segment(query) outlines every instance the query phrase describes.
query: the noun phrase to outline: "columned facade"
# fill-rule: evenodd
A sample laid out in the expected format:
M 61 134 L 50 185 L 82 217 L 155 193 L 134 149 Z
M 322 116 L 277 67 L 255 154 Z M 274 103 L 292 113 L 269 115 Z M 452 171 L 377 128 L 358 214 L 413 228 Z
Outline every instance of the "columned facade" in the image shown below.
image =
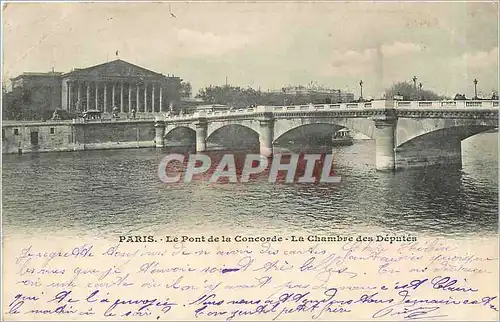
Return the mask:
M 97 81 L 69 81 L 67 84 L 67 94 L 65 98 L 66 102 L 67 110 L 71 112 L 82 112 L 86 110 L 98 110 L 109 114 L 115 107 L 119 109 L 120 113 L 129 113 L 134 109 L 138 112 L 152 113 L 157 112 L 164 112 L 164 105 L 171 103 L 165 101 L 164 91 L 163 87 L 154 83 L 117 82 Z M 86 94 L 82 96 L 82 91 Z
M 120 60 L 111 62 L 83 69 L 78 69 L 62 75 L 62 107 L 70 112 L 78 113 L 88 110 L 97 110 L 110 114 L 115 108 L 122 114 L 130 114 L 133 109 L 137 113 L 153 113 L 163 112 L 163 107 L 180 100 L 179 92 L 173 89 L 180 88 L 180 77 L 169 77 Z

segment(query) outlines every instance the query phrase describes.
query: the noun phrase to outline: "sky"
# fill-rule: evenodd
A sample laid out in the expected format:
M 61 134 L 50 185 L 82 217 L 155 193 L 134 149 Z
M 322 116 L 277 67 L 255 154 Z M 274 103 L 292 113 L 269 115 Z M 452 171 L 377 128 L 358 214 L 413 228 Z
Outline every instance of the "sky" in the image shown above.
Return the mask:
M 247 2 L 139 2 L 133 3 L 8 3 L 3 6 L 3 79 L 14 77 L 24 72 L 46 72 L 54 67 L 56 71 L 67 72 L 75 68 L 87 67 L 116 59 L 116 50 L 122 60 L 165 74 L 174 74 L 191 83 L 195 92 L 204 86 L 225 84 L 226 76 L 230 85 L 276 90 L 288 85 L 305 85 L 313 81 L 326 86 L 352 92 L 359 96 L 359 81 L 363 80 L 363 96 L 378 98 L 385 88 L 398 81 L 410 81 L 414 75 L 424 88 L 449 97 L 462 92 L 472 97 L 474 91 L 473 78 L 478 79 L 478 91 L 489 97 L 498 87 L 498 2 L 396 3 L 349 2 Z

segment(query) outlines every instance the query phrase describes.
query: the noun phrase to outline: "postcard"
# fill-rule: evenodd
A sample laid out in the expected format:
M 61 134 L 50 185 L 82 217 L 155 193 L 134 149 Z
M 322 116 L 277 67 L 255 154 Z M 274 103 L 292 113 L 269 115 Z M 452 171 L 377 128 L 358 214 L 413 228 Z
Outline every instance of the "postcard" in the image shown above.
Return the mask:
M 3 1 L 2 15 L 2 319 L 6 321 L 314 321 L 499 321 L 498 204 L 498 8 L 498 2 L 242 2 L 26 2 Z

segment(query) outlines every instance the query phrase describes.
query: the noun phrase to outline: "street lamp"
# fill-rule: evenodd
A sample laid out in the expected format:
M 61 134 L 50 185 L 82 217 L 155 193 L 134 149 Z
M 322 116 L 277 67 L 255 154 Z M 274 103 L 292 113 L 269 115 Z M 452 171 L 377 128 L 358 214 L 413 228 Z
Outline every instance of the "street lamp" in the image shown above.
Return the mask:
M 363 99 L 363 82 L 361 79 L 359 83 L 360 87 L 360 101 L 364 100 Z
M 419 84 L 418 99 L 420 100 L 421 99 L 421 95 L 422 87 L 423 86 L 421 82 Z
M 478 99 L 477 94 L 477 83 L 478 83 L 477 79 L 475 79 L 473 80 L 474 86 L 474 94 L 475 92 L 474 97 L 474 99 Z

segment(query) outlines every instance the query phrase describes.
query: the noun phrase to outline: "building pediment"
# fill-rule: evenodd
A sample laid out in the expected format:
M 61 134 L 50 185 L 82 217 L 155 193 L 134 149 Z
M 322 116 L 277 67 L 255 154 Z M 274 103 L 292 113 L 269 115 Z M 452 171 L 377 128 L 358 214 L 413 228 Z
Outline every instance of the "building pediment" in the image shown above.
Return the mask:
M 144 78 L 145 77 L 165 77 L 164 75 L 160 74 L 139 66 L 130 63 L 119 59 L 113 61 L 81 69 L 76 69 L 62 76 L 64 77 L 68 76 L 77 77 L 128 77 L 126 78 L 140 77 Z

